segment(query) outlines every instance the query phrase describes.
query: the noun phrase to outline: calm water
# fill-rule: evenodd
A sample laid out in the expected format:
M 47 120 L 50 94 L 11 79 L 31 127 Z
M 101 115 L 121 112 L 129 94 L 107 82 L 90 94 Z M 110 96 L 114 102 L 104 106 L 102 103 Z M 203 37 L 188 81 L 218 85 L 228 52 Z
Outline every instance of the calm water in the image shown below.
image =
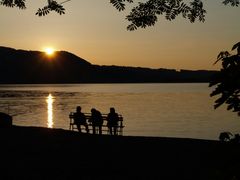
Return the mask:
M 92 107 L 99 109 L 103 113 L 107 113 L 110 107 L 115 107 L 118 113 L 122 114 L 124 118 L 124 135 L 153 136 L 178 137 L 182 137 L 206 139 L 217 139 L 220 131 L 230 131 L 234 133 L 240 133 L 240 118 L 234 113 L 226 111 L 225 107 L 215 110 L 213 107 L 214 99 L 209 96 L 211 90 L 207 84 L 194 84 L 83 84 L 35 85 L 0 85 L 0 111 L 9 113 L 14 116 L 13 122 L 15 125 L 34 126 L 40 126 L 52 128 L 58 128 L 69 129 L 69 120 L 68 118 L 69 112 L 75 111 L 76 105 L 82 105 L 82 112 L 89 112 Z

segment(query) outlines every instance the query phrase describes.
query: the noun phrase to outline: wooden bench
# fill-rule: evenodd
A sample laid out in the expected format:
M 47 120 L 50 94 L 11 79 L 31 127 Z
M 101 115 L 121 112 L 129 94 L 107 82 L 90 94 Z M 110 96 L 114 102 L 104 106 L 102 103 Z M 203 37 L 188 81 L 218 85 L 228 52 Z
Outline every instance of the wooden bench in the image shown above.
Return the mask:
M 118 114 L 119 118 L 117 129 L 117 135 L 123 135 L 123 127 L 124 129 L 123 122 L 123 118 L 121 114 Z M 110 134 L 109 130 L 107 126 L 107 115 L 109 114 L 102 114 L 103 122 L 102 128 L 102 132 L 105 132 L 105 134 Z M 77 130 L 77 127 L 75 123 L 74 122 L 74 112 L 71 112 L 69 115 L 70 122 L 69 127 L 70 130 L 72 131 Z M 87 120 L 89 130 L 91 131 L 93 128 L 92 129 L 92 125 L 89 121 L 91 117 L 91 113 L 84 113 L 86 117 L 86 122 Z M 83 126 L 80 127 L 82 128 L 80 129 L 85 130 L 85 127 Z

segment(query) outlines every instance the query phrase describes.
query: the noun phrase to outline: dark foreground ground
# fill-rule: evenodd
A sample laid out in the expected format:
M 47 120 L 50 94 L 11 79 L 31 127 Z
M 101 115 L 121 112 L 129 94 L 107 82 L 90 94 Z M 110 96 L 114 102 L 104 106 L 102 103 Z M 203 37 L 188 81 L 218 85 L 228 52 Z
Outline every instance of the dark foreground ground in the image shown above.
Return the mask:
M 123 180 L 128 179 L 136 180 L 141 179 L 164 179 L 189 179 L 193 180 L 197 179 L 202 180 L 224 179 L 235 180 L 240 178 L 240 146 L 228 143 L 221 143 L 217 141 L 209 141 L 192 139 L 148 137 L 135 137 L 125 136 L 113 137 L 105 135 L 101 136 L 88 135 L 59 129 L 51 129 L 35 127 L 15 127 L 8 129 L 0 129 L 0 179 L 31 179 L 35 180 L 42 179 L 56 179 L 60 180 L 65 179 L 87 179 L 110 180 L 119 179 Z

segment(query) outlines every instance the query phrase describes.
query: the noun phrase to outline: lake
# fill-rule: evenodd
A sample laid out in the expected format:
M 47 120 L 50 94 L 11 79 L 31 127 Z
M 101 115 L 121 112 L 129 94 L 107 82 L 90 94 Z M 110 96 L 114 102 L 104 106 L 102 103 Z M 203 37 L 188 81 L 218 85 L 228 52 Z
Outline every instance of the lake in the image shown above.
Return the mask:
M 24 126 L 37 126 L 55 128 L 69 129 L 69 113 L 75 111 L 76 106 L 80 105 L 83 112 L 89 113 L 93 107 L 99 110 L 103 113 L 108 113 L 110 107 L 115 107 L 116 111 L 122 115 L 124 119 L 124 135 L 145 136 L 184 137 L 188 138 L 209 139 L 217 139 L 220 132 L 225 131 L 229 131 L 233 133 L 240 133 L 240 119 L 237 114 L 227 111 L 225 106 L 215 110 L 213 107 L 215 98 L 209 96 L 212 89 L 208 87 L 208 83 L 158 83 L 150 84 L 57 84 L 52 85 L 48 84 L 35 85 L 0 85 L 0 111 L 8 113 L 13 116 L 13 124 Z

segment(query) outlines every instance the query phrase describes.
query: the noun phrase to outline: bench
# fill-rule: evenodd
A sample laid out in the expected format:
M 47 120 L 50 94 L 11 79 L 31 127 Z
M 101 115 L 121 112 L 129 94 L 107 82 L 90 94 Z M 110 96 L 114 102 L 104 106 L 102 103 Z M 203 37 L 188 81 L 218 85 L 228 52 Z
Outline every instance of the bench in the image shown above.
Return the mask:
M 117 135 L 123 135 L 123 127 L 124 129 L 123 122 L 123 118 L 121 114 L 118 114 L 119 119 L 117 129 Z M 110 134 L 109 130 L 107 126 L 107 115 L 109 114 L 102 114 L 103 121 L 102 130 L 103 134 L 105 131 L 105 134 Z M 75 123 L 74 122 L 74 112 L 70 112 L 69 117 L 70 121 L 69 128 L 71 131 L 77 130 L 77 127 Z M 92 127 L 92 125 L 89 121 L 91 117 L 91 113 L 84 113 L 86 117 L 86 121 L 87 121 L 90 132 L 93 128 Z M 85 127 L 81 126 L 81 129 L 84 130 L 85 130 Z

